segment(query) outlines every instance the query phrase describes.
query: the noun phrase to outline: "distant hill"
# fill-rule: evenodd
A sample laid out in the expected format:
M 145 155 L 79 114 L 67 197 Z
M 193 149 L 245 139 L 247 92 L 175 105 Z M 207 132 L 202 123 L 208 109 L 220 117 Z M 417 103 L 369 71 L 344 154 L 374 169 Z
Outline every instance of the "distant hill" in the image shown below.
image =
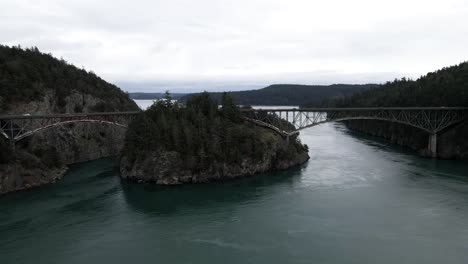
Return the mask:
M 378 88 L 357 93 L 345 98 L 336 98 L 329 101 L 328 106 L 345 107 L 370 107 L 375 106 L 379 107 L 392 106 L 413 107 L 434 106 L 468 106 L 468 61 L 461 64 L 441 69 L 423 76 L 416 80 L 410 80 L 405 78 L 386 83 Z
M 141 100 L 145 100 L 160 99 L 164 97 L 164 93 L 149 93 L 138 92 L 134 93 L 129 93 L 130 98 L 132 99 Z M 173 99 L 178 100 L 184 96 L 188 95 L 184 93 L 171 93 L 171 95 Z
M 348 96 L 361 91 L 376 87 L 377 85 L 368 84 L 364 85 L 355 85 L 337 84 L 325 86 L 323 85 L 305 85 L 283 84 L 276 84 L 261 89 L 244 91 L 228 92 L 237 104 L 244 105 L 289 105 L 300 106 L 304 105 L 311 106 L 319 106 L 325 99 Z M 214 100 L 220 102 L 222 93 L 218 92 L 213 93 L 209 93 Z M 183 102 L 186 102 L 193 94 L 189 94 L 179 99 Z

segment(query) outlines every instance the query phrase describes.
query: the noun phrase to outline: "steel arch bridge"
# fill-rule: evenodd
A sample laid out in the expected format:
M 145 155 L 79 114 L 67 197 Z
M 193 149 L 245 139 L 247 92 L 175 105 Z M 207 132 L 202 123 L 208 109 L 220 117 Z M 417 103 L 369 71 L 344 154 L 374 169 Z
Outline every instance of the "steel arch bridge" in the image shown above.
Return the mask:
M 298 133 L 302 130 L 307 128 L 316 126 L 324 123 L 351 120 L 379 120 L 397 123 L 421 129 L 429 134 L 428 150 L 434 158 L 437 154 L 437 134 L 442 131 L 465 121 L 468 119 L 468 108 L 460 107 L 391 107 L 389 108 L 312 108 L 290 109 L 244 109 L 242 110 L 247 120 L 261 126 L 269 128 L 273 130 L 287 138 Z
M 111 125 L 123 128 L 127 128 L 129 123 L 141 112 L 104 112 L 102 113 L 70 114 L 58 114 L 36 115 L 8 115 L 0 116 L 0 134 L 7 138 L 13 144 L 25 138 L 33 135 L 42 131 L 66 125 L 77 123 L 92 123 L 104 125 Z
M 299 131 L 325 123 L 350 120 L 379 120 L 403 124 L 423 130 L 429 134 L 428 150 L 434 158 L 437 153 L 437 133 L 468 120 L 468 108 L 458 107 L 413 107 L 397 108 L 317 108 L 283 109 L 276 108 L 266 109 L 241 109 L 246 120 L 260 126 L 266 127 L 275 131 L 286 138 L 299 133 Z M 105 125 L 113 125 L 119 127 L 126 128 L 131 121 L 142 112 L 118 112 L 74 114 L 28 115 L 8 115 L 0 116 L 0 134 L 7 138 L 13 144 L 27 137 L 48 129 L 75 123 L 93 123 Z

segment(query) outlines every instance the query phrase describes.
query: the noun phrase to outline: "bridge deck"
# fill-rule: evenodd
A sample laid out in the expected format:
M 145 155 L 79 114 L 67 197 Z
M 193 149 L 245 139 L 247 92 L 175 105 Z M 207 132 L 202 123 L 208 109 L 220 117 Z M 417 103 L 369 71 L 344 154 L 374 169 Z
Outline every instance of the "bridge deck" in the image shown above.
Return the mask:
M 280 112 L 323 112 L 346 111 L 371 111 L 380 110 L 384 111 L 389 110 L 420 110 L 441 111 L 454 110 L 458 111 L 463 110 L 468 111 L 468 107 L 369 107 L 365 108 L 295 108 L 285 109 L 271 108 L 249 109 L 241 109 L 242 112 L 270 111 Z M 130 115 L 138 114 L 143 112 L 141 111 L 130 111 L 128 112 L 107 112 L 85 113 L 59 114 L 33 114 L 29 115 L 25 114 L 0 115 L 0 120 L 11 119 L 32 119 L 55 118 L 78 118 L 82 117 L 103 116 Z
M 35 119 L 58 118 L 76 118 L 102 116 L 116 116 L 135 115 L 143 112 L 141 111 L 131 111 L 129 112 L 105 112 L 87 113 L 83 113 L 61 114 L 31 114 L 33 115 L 25 114 L 21 115 L 17 114 L 11 115 L 0 115 L 0 120 L 13 119 Z
M 457 110 L 457 111 L 464 110 L 468 111 L 468 107 L 369 107 L 365 108 L 295 108 L 287 109 L 269 108 L 247 109 L 241 109 L 241 111 L 246 112 L 253 112 L 261 110 L 262 111 L 276 111 L 274 112 L 284 111 L 291 112 L 289 111 L 310 112 L 321 112 L 344 111 L 371 111 L 380 110 L 384 111 L 389 110 L 427 110 L 434 111 L 434 110 L 438 111 Z

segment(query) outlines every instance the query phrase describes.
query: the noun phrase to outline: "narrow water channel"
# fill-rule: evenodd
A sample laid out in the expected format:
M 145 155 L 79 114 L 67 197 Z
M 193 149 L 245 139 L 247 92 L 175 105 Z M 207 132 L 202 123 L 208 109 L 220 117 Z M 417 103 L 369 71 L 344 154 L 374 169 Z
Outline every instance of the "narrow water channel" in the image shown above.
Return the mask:
M 301 140 L 309 145 L 311 160 L 303 166 L 287 171 L 223 183 L 174 187 L 161 187 L 123 183 L 118 177 L 114 161 L 107 159 L 74 165 L 62 182 L 46 187 L 0 197 L 0 263 L 75 263 L 79 264 L 108 263 L 398 263 L 468 263 L 468 163 L 425 159 L 374 139 L 351 133 L 341 124 L 325 124 L 301 132 Z

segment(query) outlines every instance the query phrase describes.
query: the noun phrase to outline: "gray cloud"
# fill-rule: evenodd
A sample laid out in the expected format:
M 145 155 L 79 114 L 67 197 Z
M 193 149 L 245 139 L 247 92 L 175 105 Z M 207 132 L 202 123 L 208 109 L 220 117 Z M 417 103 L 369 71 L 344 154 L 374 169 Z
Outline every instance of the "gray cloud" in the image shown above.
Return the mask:
M 248 89 L 279 82 L 296 82 L 313 84 L 382 82 L 404 76 L 415 78 L 431 70 L 461 62 L 468 58 L 468 4 L 463 0 L 395 0 L 389 1 L 357 0 L 353 1 L 343 0 L 316 1 L 312 0 L 158 0 L 110 1 L 72 0 L 68 1 L 54 0 L 1 0 L 0 18 L 0 43 L 9 45 L 38 46 L 43 52 L 50 52 L 78 66 L 83 66 L 130 91 L 139 89 L 161 91 L 169 88 L 179 91 L 193 90 Z

